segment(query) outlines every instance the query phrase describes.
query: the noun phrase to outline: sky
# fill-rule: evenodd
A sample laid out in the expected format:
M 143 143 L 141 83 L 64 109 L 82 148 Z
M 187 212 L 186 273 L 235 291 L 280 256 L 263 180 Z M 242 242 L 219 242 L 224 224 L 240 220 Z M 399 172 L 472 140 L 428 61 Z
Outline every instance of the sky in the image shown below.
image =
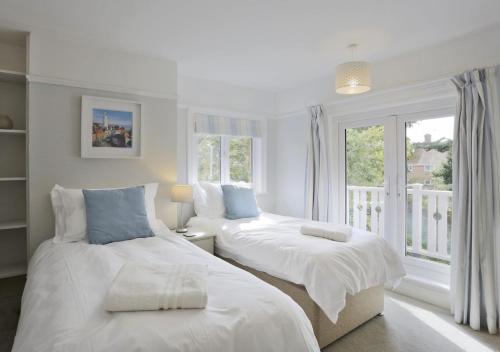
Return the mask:
M 453 116 L 449 117 L 439 118 L 436 119 L 420 120 L 414 123 L 413 123 L 411 127 L 407 127 L 407 137 L 413 142 L 424 142 L 424 135 L 428 133 L 432 135 L 432 141 L 435 141 L 443 137 L 450 139 L 453 139 L 453 131 L 454 117 Z
M 108 117 L 108 124 L 119 125 L 125 127 L 132 127 L 132 112 L 128 111 L 121 111 L 102 109 L 93 109 L 93 122 L 103 123 L 104 115 L 106 113 Z

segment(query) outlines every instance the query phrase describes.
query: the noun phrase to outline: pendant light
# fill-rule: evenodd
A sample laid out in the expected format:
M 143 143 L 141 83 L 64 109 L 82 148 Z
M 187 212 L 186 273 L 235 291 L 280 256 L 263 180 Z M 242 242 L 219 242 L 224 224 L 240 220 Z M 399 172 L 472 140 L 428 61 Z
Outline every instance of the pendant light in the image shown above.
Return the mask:
M 347 47 L 351 50 L 352 61 L 340 64 L 336 68 L 336 92 L 339 94 L 358 94 L 368 92 L 371 88 L 371 68 L 369 63 L 364 61 L 355 61 L 355 52 L 357 48 L 357 44 L 352 44 Z

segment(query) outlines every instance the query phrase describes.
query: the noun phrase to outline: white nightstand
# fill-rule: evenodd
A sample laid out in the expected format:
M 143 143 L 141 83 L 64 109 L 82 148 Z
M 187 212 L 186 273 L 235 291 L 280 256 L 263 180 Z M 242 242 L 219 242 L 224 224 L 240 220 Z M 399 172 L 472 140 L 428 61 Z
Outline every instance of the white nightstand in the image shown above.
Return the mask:
M 212 254 L 214 254 L 214 244 L 216 235 L 194 228 L 188 228 L 188 232 L 184 234 L 178 234 L 178 235 L 194 244 L 199 247 Z

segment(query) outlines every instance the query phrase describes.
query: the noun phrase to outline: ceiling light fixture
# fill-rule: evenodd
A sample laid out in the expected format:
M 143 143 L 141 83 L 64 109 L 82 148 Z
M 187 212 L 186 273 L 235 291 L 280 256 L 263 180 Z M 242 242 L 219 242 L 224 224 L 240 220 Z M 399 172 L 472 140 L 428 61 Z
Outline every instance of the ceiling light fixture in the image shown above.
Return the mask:
M 336 69 L 336 92 L 339 94 L 358 94 L 368 92 L 371 88 L 371 68 L 369 63 L 364 61 L 355 61 L 355 53 L 357 48 L 357 44 L 352 44 L 347 47 L 351 50 L 352 61 L 340 64 Z

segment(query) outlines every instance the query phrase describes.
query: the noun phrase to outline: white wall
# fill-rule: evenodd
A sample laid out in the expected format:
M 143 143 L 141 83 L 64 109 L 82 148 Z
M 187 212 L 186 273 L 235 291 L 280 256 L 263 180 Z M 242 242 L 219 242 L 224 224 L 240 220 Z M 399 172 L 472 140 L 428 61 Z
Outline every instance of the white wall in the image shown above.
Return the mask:
M 157 216 L 171 225 L 175 224 L 175 208 L 168 200 L 170 186 L 176 182 L 177 117 L 176 86 L 176 65 L 173 61 L 153 59 L 92 46 L 75 38 L 65 39 L 50 36 L 45 33 L 33 33 L 30 38 L 28 98 L 29 128 L 28 138 L 29 144 L 28 180 L 29 192 L 29 253 L 33 252 L 42 241 L 53 236 L 54 223 L 49 196 L 50 189 L 57 183 L 67 187 L 86 187 L 93 188 L 122 186 L 155 181 L 161 184 L 156 202 Z M 143 103 L 142 155 L 141 159 L 80 159 L 81 95 L 90 95 L 139 101 Z
M 177 86 L 177 68 L 175 62 L 168 60 L 143 56 L 94 46 L 83 38 L 77 37 L 71 38 L 50 32 L 38 31 L 30 34 L 29 47 L 28 70 L 32 80 L 40 80 L 49 79 L 53 82 L 92 88 L 98 87 L 103 90 L 118 91 L 124 91 L 134 94 L 161 97 L 176 98 Z
M 272 161 L 269 163 L 272 167 L 269 180 L 271 193 L 274 199 L 274 204 L 275 212 L 279 214 L 300 217 L 304 217 L 304 206 L 306 165 L 307 139 L 306 131 L 309 129 L 309 123 L 305 115 L 300 115 L 287 118 L 279 119 L 269 121 L 269 154 Z
M 248 118 L 265 120 L 274 115 L 275 109 L 275 94 L 271 92 L 219 82 L 200 79 L 190 77 L 180 76 L 178 80 L 178 101 L 179 105 L 178 114 L 178 128 L 177 130 L 179 138 L 177 153 L 178 161 L 178 178 L 179 182 L 187 182 L 188 178 L 187 169 L 187 152 L 186 148 L 187 134 L 188 111 L 190 108 L 203 109 L 217 113 L 224 113 L 228 115 L 235 114 L 239 116 L 248 116 Z M 274 211 L 274 199 L 272 191 L 268 189 L 269 193 L 258 195 L 258 199 L 260 207 L 267 211 Z M 270 179 L 270 171 L 272 167 L 268 161 L 267 171 L 267 178 Z

